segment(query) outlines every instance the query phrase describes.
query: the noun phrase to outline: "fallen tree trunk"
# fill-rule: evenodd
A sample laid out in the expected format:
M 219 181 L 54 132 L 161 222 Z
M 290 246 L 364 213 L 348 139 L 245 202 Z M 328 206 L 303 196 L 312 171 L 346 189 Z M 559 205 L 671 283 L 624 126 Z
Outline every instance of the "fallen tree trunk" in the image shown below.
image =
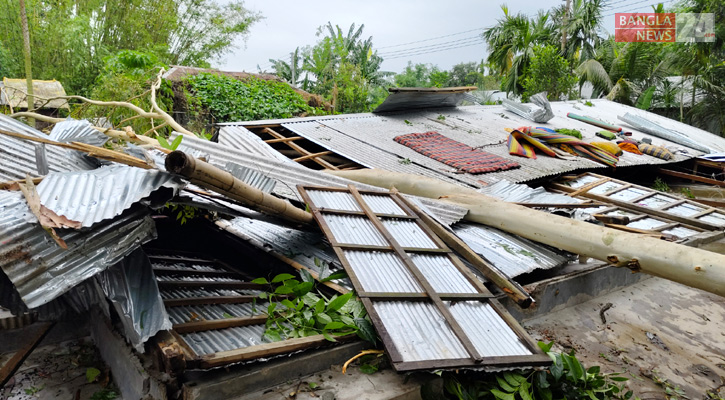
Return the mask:
M 186 154 L 181 151 L 173 151 L 166 157 L 165 164 L 167 171 L 180 175 L 188 179 L 193 183 L 229 197 L 261 212 L 283 218 L 296 223 L 309 224 L 313 222 L 312 214 L 296 207 L 287 201 L 275 197 L 251 186 L 236 178 L 232 174 Z
M 616 267 L 627 267 L 636 272 L 644 272 L 716 294 L 725 297 L 725 255 L 640 235 L 608 228 L 531 209 L 496 199 L 466 188 L 434 179 L 408 174 L 376 170 L 356 170 L 352 171 L 325 171 L 338 176 L 380 187 L 389 188 L 393 187 L 404 193 L 443 200 L 470 209 L 464 219 L 483 224 L 567 251 L 608 262 Z

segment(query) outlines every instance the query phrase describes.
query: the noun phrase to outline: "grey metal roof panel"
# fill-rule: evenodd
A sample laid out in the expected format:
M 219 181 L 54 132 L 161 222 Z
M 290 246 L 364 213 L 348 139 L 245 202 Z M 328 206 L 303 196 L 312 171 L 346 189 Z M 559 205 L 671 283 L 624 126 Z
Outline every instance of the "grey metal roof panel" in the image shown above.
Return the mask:
M 49 135 L 49 139 L 64 143 L 75 142 L 80 142 L 96 146 L 103 146 L 110 138 L 92 127 L 89 121 L 85 120 L 74 120 L 69 118 L 68 120 L 61 122 L 55 124 Z
M 507 133 L 504 128 L 516 128 L 520 126 L 541 126 L 551 128 L 569 128 L 581 130 L 584 141 L 601 141 L 595 135 L 600 128 L 566 117 L 569 112 L 591 116 L 617 125 L 615 117 L 627 113 L 646 118 L 650 121 L 682 134 L 690 140 L 701 144 L 715 151 L 725 152 L 725 139 L 685 124 L 635 108 L 605 100 L 592 100 L 592 108 L 575 101 L 550 103 L 555 117 L 546 123 L 534 123 L 506 110 L 503 106 L 471 106 L 420 110 L 379 114 L 360 114 L 297 118 L 285 120 L 245 122 L 236 125 L 252 126 L 256 124 L 279 123 L 298 133 L 303 132 L 306 137 L 313 138 L 317 143 L 346 157 L 394 171 L 409 172 L 423 168 L 425 172 L 417 171 L 424 175 L 437 173 L 444 176 L 443 180 L 452 180 L 481 187 L 480 181 L 491 183 L 504 179 L 514 182 L 525 182 L 577 170 L 607 168 L 602 164 L 579 157 L 572 160 L 553 158 L 543 155 L 535 159 L 510 156 L 506 145 Z M 403 134 L 433 130 L 466 144 L 518 162 L 521 168 L 476 175 L 458 174 L 449 167 L 392 141 L 393 137 Z M 702 154 L 696 150 L 688 149 L 686 154 L 676 154 L 674 159 L 667 161 L 649 156 L 624 153 L 616 166 L 655 165 L 681 161 Z M 685 149 L 681 145 L 655 137 L 654 143 L 677 149 Z M 639 140 L 652 136 L 624 125 L 625 130 L 632 131 L 632 137 Z M 398 160 L 410 159 L 411 164 L 399 164 Z
M 374 292 L 417 293 L 423 292 L 420 286 L 412 275 L 405 267 L 395 255 L 389 252 L 378 252 L 347 250 L 343 250 L 344 253 L 365 291 Z
M 209 141 L 186 135 L 179 147 L 181 151 L 202 153 L 210 155 L 210 163 L 222 169 L 227 162 L 233 162 L 249 168 L 258 170 L 267 176 L 278 181 L 273 193 L 289 199 L 301 200 L 295 186 L 301 184 L 308 185 L 344 187 L 352 183 L 361 190 L 369 190 L 374 191 L 383 189 L 359 183 L 322 172 L 309 169 L 296 163 L 280 162 L 273 158 L 261 156 L 234 149 Z M 420 199 L 420 201 L 440 218 L 443 223 L 451 224 L 459 220 L 467 213 L 467 209 L 448 203 L 427 199 Z M 179 134 L 173 133 L 172 138 Z
M 457 271 L 454 265 L 447 256 L 441 255 L 417 254 L 410 254 L 410 258 L 430 283 L 433 289 L 439 293 L 477 293 L 477 291 L 466 278 Z
M 49 172 L 61 172 L 93 169 L 95 165 L 74 152 L 54 146 L 31 142 L 0 134 L 0 181 L 24 179 L 26 175 L 37 176 L 43 175 L 39 171 L 36 159 L 36 147 L 45 151 Z M 0 129 L 30 136 L 48 139 L 47 135 L 5 115 L 0 114 Z
M 482 256 L 509 277 L 513 278 L 519 275 L 530 272 L 536 269 L 549 269 L 566 264 L 568 260 L 567 254 L 539 244 L 534 242 L 493 228 L 478 224 L 464 223 L 458 223 L 452 227 L 457 236 L 467 244 L 477 253 Z
M 145 242 L 155 237 L 155 226 L 147 211 L 141 210 L 127 213 L 113 220 L 99 224 L 88 230 L 59 230 L 58 234 L 66 242 L 68 249 L 61 248 L 36 221 L 22 196 L 19 192 L 0 191 L 0 235 L 4 242 L 0 255 L 0 267 L 14 284 L 26 305 L 30 308 L 35 308 L 48 302 L 64 293 L 77 284 L 114 264 Z
M 235 177 L 245 183 L 266 193 L 271 193 L 276 185 L 276 181 L 263 174 L 259 170 L 248 168 L 232 162 L 227 162 L 224 169 L 229 172 Z
M 502 180 L 491 185 L 478 189 L 478 192 L 494 197 L 507 202 L 547 203 L 558 204 L 572 204 L 581 203 L 581 200 L 563 194 L 548 192 L 543 187 L 533 188 L 523 184 L 512 183 L 506 180 Z
M 502 321 L 500 317 L 490 304 L 471 301 L 449 303 L 449 308 L 454 317 L 462 327 L 467 336 L 471 339 L 475 347 L 483 357 L 526 355 L 533 354 L 521 341 L 514 331 Z M 493 342 L 497 346 L 491 346 Z
M 428 92 L 403 92 L 391 92 L 382 103 L 372 112 L 377 113 L 381 113 L 393 111 L 430 108 L 435 107 L 454 107 L 460 105 L 464 101 L 476 103 L 477 99 L 469 94 L 464 92 L 448 92 L 444 91 Z
M 294 162 L 269 146 L 258 136 L 241 126 L 222 126 L 219 131 L 218 143 L 229 148 L 230 148 L 265 157 L 270 157 L 278 161 L 288 163 L 294 163 Z
M 382 219 L 382 223 L 385 227 L 392 235 L 395 240 L 403 247 L 426 248 L 438 248 L 438 246 L 423 230 L 416 222 L 404 219 Z
M 387 242 L 381 234 L 366 217 L 351 216 L 345 215 L 326 215 L 325 219 L 329 227 L 338 243 L 351 244 L 356 244 L 380 246 L 386 246 Z
M 448 325 L 439 311 L 433 304 L 425 302 L 380 301 L 372 304 L 381 319 L 383 325 L 387 331 L 401 356 L 404 362 L 431 360 L 462 359 L 470 357 L 460 341 Z
M 262 324 L 216 330 L 212 330 L 182 334 L 181 336 L 197 355 L 203 355 L 253 346 L 259 345 L 264 343 L 261 339 L 265 330 L 265 325 Z
M 80 221 L 83 227 L 88 227 L 100 221 L 113 218 L 136 203 L 163 187 L 171 189 L 168 199 L 184 185 L 179 179 L 168 173 L 156 170 L 148 170 L 122 165 L 112 165 L 88 171 L 57 173 L 52 173 L 46 176 L 37 188 L 41 204 L 58 214 L 74 221 Z
M 251 303 L 229 304 L 208 304 L 188 306 L 170 307 L 167 310 L 170 321 L 174 324 L 180 324 L 190 322 L 197 320 L 222 320 L 226 318 L 240 318 L 253 316 L 263 314 L 262 311 L 267 309 L 267 304 L 260 301 L 260 303 L 255 304 Z

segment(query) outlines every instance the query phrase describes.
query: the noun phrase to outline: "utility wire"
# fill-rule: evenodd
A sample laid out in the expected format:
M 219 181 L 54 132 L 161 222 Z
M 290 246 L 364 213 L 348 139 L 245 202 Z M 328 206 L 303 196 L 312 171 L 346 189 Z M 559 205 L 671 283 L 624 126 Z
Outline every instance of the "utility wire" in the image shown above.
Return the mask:
M 409 51 L 401 52 L 391 55 L 392 57 L 396 57 L 405 56 L 409 54 L 415 54 L 423 52 L 429 52 L 441 49 L 449 48 L 450 47 L 471 44 L 485 43 L 483 39 L 477 38 L 478 39 L 473 39 L 454 43 L 435 46 L 428 47 L 423 49 Z
M 435 46 L 454 44 L 472 40 L 482 40 L 482 37 L 477 35 L 456 40 L 437 43 L 435 43 L 428 45 L 409 48 L 392 51 L 388 51 L 377 54 L 381 56 L 388 55 L 395 55 L 399 53 L 413 51 L 417 51 L 421 49 L 426 49 Z
M 451 46 L 434 50 L 422 51 L 415 53 L 408 54 L 391 57 L 385 58 L 385 60 L 389 60 L 394 59 L 406 57 L 411 57 L 419 55 L 434 53 L 441 52 L 449 50 L 461 48 L 473 46 L 486 43 L 482 39 L 481 41 L 468 44 L 459 45 L 455 46 Z
M 436 37 L 405 43 L 380 47 L 376 48 L 379 50 L 389 48 L 399 47 L 411 44 L 415 44 L 434 40 L 443 38 L 455 36 L 466 33 L 482 30 L 486 28 L 480 27 L 482 28 L 478 28 L 470 30 L 455 33 Z
M 641 8 L 655 6 L 661 3 L 663 6 L 667 4 L 673 3 L 675 0 L 670 0 L 668 1 L 660 1 L 647 5 L 639 6 L 628 10 L 620 11 L 619 10 L 602 16 L 602 17 L 606 17 L 615 15 L 617 13 L 626 13 L 641 9 Z M 643 0 L 635 3 L 629 4 L 627 6 L 638 4 L 645 3 L 652 0 Z

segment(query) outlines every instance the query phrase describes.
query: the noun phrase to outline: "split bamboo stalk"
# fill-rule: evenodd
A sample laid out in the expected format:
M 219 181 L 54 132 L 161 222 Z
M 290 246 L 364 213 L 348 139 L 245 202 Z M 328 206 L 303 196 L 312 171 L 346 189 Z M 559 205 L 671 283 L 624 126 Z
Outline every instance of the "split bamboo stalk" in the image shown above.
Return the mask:
M 500 288 L 506 295 L 512 299 L 522 308 L 527 308 L 531 306 L 534 300 L 520 285 L 504 274 L 498 269 L 485 260 L 472 249 L 451 230 L 438 222 L 410 201 L 403 196 L 397 196 L 402 201 L 418 215 L 423 223 L 427 226 L 451 248 L 457 252 L 469 262 L 490 281 Z
M 295 207 L 289 202 L 273 196 L 251 186 L 236 178 L 232 174 L 186 154 L 181 151 L 173 151 L 166 157 L 165 166 L 168 172 L 180 175 L 188 179 L 193 183 L 229 197 L 266 214 L 275 215 L 296 223 L 309 224 L 313 222 L 312 214 Z
M 640 235 L 608 228 L 531 209 L 496 199 L 466 188 L 434 179 L 408 174 L 376 170 L 356 170 L 352 171 L 325 171 L 338 176 L 376 186 L 387 188 L 394 187 L 404 193 L 443 200 L 470 209 L 464 219 L 494 227 L 535 241 L 588 257 L 606 261 L 617 267 L 627 267 L 636 272 L 644 272 L 725 297 L 725 255 Z

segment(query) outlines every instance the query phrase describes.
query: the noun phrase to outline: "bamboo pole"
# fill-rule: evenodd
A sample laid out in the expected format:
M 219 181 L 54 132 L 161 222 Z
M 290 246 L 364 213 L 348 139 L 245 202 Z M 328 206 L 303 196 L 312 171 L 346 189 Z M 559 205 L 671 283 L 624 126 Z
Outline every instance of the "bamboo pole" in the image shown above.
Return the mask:
M 356 170 L 352 171 L 325 171 L 331 174 L 371 185 L 387 188 L 394 187 L 404 193 L 443 200 L 470 209 L 464 219 L 483 224 L 567 251 L 608 262 L 616 267 L 626 267 L 635 272 L 644 272 L 725 297 L 725 255 L 640 235 L 608 228 L 531 209 L 496 199 L 466 188 L 434 179 L 408 174 L 377 170 Z
M 234 177 L 231 173 L 227 172 L 179 151 L 173 151 L 166 157 L 165 164 L 167 171 L 180 175 L 188 179 L 193 183 L 229 197 L 266 214 L 275 215 L 296 223 L 309 224 L 313 222 L 312 214 L 295 207 L 289 202 L 273 196 L 251 186 Z

